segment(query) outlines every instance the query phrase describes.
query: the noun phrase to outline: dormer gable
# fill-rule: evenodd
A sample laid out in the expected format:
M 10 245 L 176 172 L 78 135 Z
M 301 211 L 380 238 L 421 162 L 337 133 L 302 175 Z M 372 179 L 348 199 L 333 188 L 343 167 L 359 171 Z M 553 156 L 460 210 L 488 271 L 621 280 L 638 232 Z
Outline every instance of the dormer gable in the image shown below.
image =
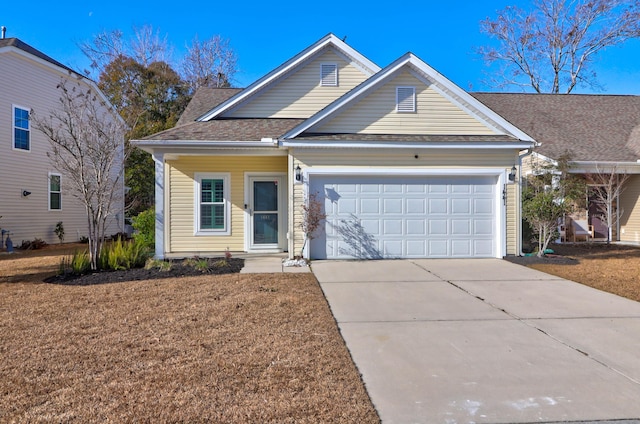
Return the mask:
M 217 118 L 308 118 L 379 71 L 379 67 L 332 34 L 328 35 L 301 52 L 230 99 L 199 117 L 198 121 L 206 121 Z
M 413 54 L 407 53 L 357 87 L 328 106 L 285 135 L 284 139 L 292 139 L 303 133 L 323 134 L 401 134 L 410 135 L 509 136 L 517 140 L 532 141 L 531 137 L 524 133 L 443 76 Z

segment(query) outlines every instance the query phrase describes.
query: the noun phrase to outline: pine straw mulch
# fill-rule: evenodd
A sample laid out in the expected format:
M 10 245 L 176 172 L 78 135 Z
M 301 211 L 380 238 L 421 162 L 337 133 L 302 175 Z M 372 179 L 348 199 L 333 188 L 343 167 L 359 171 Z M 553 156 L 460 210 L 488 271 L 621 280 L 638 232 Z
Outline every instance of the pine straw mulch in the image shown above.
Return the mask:
M 640 247 L 596 242 L 555 245 L 550 246 L 555 253 L 544 258 L 530 257 L 509 257 L 508 260 L 554 275 L 584 284 L 605 291 L 619 295 L 633 300 L 640 301 Z
M 311 423 L 324 422 L 377 423 L 379 419 L 368 397 L 317 282 L 312 274 L 237 274 L 179 277 L 89 285 L 42 284 L 43 279 L 55 272 L 62 254 L 73 248 L 52 246 L 44 250 L 0 257 L 0 422 L 184 422 Z

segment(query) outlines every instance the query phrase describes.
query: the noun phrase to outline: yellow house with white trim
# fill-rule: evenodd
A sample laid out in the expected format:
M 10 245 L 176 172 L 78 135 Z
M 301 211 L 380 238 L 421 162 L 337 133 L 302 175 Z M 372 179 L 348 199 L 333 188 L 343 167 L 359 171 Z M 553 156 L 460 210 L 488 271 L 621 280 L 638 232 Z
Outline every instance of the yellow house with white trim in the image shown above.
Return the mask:
M 288 252 L 290 257 L 301 255 L 312 259 L 365 258 L 400 258 L 499 257 L 520 252 L 520 191 L 518 174 L 521 157 L 534 148 L 534 140 L 409 52 L 382 69 L 330 33 L 245 89 L 199 89 L 176 127 L 135 142 L 138 147 L 152 153 L 156 166 L 156 254 L 157 258 L 217 254 L 225 250 L 245 252 Z M 325 219 L 308 244 L 302 231 L 303 207 L 313 197 L 320 201 Z

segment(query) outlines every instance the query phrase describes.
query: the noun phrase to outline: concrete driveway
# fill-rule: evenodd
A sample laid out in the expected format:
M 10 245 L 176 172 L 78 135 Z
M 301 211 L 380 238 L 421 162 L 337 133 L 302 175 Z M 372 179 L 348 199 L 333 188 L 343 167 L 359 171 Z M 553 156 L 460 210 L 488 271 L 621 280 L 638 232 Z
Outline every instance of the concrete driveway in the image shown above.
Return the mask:
M 514 423 L 617 420 L 640 419 L 640 303 L 625 299 L 498 259 L 476 260 L 440 260 L 316 261 L 312 267 L 383 423 Z

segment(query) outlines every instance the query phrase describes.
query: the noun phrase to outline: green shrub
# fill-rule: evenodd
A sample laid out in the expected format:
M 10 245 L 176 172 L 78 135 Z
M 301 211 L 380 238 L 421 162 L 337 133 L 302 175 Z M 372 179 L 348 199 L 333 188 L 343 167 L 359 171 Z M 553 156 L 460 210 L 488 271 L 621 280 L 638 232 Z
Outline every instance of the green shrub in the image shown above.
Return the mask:
M 56 224 L 54 231 L 55 235 L 56 234 L 60 241 L 60 243 L 63 243 L 65 235 L 65 231 L 64 228 L 63 223 L 64 222 L 60 221 Z
M 142 212 L 135 217 L 132 218 L 132 225 L 135 231 L 134 235 L 134 239 L 142 243 L 149 248 L 153 248 L 155 243 L 155 210 L 152 208 Z
M 171 262 L 157 259 L 148 259 L 145 265 L 145 269 L 150 269 L 157 268 L 161 271 L 167 271 L 171 270 Z
M 146 261 L 150 255 L 148 247 L 136 240 L 129 241 L 119 239 L 105 244 L 102 249 L 98 262 L 99 268 L 105 270 L 124 270 L 144 266 Z
M 87 273 L 90 269 L 90 261 L 88 251 L 74 251 L 72 256 L 63 257 L 59 266 L 58 275 L 72 274 L 81 275 Z

